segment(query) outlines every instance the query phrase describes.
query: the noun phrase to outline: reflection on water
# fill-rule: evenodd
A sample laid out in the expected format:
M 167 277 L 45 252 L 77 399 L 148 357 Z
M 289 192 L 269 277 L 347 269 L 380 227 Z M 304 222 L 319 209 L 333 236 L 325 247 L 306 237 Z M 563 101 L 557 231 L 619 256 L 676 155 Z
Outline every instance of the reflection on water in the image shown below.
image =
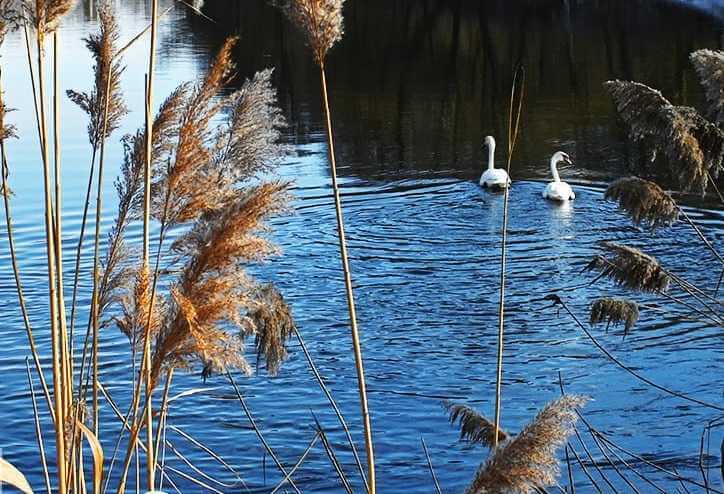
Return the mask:
M 504 140 L 507 95 L 513 66 L 523 60 L 527 73 L 526 107 L 511 189 L 503 424 L 517 431 L 543 403 L 558 396 L 558 371 L 564 376 L 569 390 L 594 397 L 586 412 L 595 426 L 613 435 L 622 445 L 693 477 L 698 476 L 699 436 L 711 413 L 642 386 L 608 363 L 543 297 L 557 290 L 583 318 L 593 297 L 624 294 L 606 282 L 587 287 L 593 276 L 581 272 L 601 240 L 626 241 L 643 248 L 702 289 L 712 291 L 718 280 L 699 266 L 712 262 L 686 224 L 653 233 L 636 228 L 602 197 L 600 186 L 583 187 L 579 182 L 608 180 L 621 172 L 627 154 L 600 83 L 611 77 L 635 78 L 660 88 L 677 103 L 697 104 L 701 96 L 686 59 L 691 49 L 720 46 L 719 18 L 669 2 L 631 1 L 528 1 L 356 0 L 347 2 L 347 36 L 330 57 L 330 77 L 342 166 L 345 213 L 365 352 L 381 492 L 400 493 L 432 490 L 419 437 L 424 436 L 445 492 L 462 491 L 486 452 L 460 445 L 439 404 L 442 398 L 461 400 L 491 415 L 494 384 L 502 195 L 484 192 L 475 183 L 483 162 L 482 137 L 490 133 Z M 294 308 L 299 328 L 361 445 L 356 390 L 319 111 L 316 73 L 298 36 L 264 0 L 206 0 L 203 12 L 220 22 L 215 26 L 168 0 L 173 9 L 163 21 L 156 89 L 159 98 L 199 72 L 226 34 L 241 33 L 237 61 L 242 76 L 274 64 L 283 106 L 293 126 L 286 136 L 298 152 L 280 171 L 295 182 L 296 214 L 275 221 L 275 235 L 285 255 L 257 270 L 262 279 L 274 279 Z M 619 331 L 595 329 L 603 344 L 627 363 L 651 378 L 711 402 L 721 403 L 720 391 L 711 381 L 721 373 L 722 343 L 720 329 L 682 319 L 681 313 L 651 296 L 635 296 L 645 306 L 636 332 L 623 341 Z M 29 303 L 43 355 L 50 355 L 45 318 L 44 252 L 37 149 L 21 37 L 12 36 L 2 51 L 6 96 L 22 139 L 9 143 L 18 245 Z M 314 435 L 310 409 L 318 415 L 358 491 L 351 454 L 296 345 L 290 346 L 291 359 L 276 379 L 258 375 L 239 381 L 262 429 L 285 465 L 293 465 Z M 205 392 L 176 400 L 169 423 L 194 435 L 236 467 L 252 492 L 268 492 L 279 479 L 222 379 L 212 377 Z M 16 301 L 5 241 L 0 246 L 0 356 L 3 366 L 0 442 L 4 454 L 41 487 L 24 366 L 26 342 Z M 70 253 L 78 228 L 87 170 L 86 119 L 69 104 L 64 106 L 66 242 Z M 63 29 L 67 68 L 62 77 L 63 88 L 86 89 L 90 83 L 90 61 L 80 38 L 95 29 L 93 4 L 86 0 Z M 120 404 L 127 405 L 128 351 L 125 337 L 109 327 L 102 342 L 103 381 Z M 576 185 L 577 200 L 562 206 L 541 199 L 550 154 L 561 147 L 573 155 L 577 164 L 562 174 Z M 141 124 L 146 47 L 142 42 L 128 53 L 124 85 L 132 112 L 117 137 Z M 316 448 L 294 479 L 307 492 L 340 492 L 323 450 Z M 173 431 L 168 440 L 200 470 L 227 483 L 235 481 L 217 462 Z M 128 39 L 148 23 L 145 1 L 119 2 L 123 39 Z M 724 216 L 721 211 L 689 208 L 686 212 L 703 227 L 716 246 L 722 246 Z M 106 407 L 103 418 L 106 453 L 112 452 L 116 421 Z M 198 374 L 179 374 L 174 383 L 177 392 L 201 386 Z M 118 172 L 122 149 L 115 138 L 109 148 L 109 177 Z M 82 281 L 84 306 L 90 294 L 90 252 L 85 251 Z M 645 470 L 667 493 L 679 486 L 658 471 Z M 168 464 L 186 472 L 189 467 L 169 450 Z M 713 476 L 720 460 L 714 446 L 707 464 Z M 113 216 L 112 181 L 108 179 L 107 218 Z M 589 492 L 584 474 L 576 468 L 579 492 Z M 184 493 L 200 489 L 174 476 Z M 628 492 L 622 480 L 611 477 L 620 492 Z M 722 434 L 715 430 L 711 444 L 718 445 Z M 131 230 L 131 243 L 139 240 L 138 228 Z

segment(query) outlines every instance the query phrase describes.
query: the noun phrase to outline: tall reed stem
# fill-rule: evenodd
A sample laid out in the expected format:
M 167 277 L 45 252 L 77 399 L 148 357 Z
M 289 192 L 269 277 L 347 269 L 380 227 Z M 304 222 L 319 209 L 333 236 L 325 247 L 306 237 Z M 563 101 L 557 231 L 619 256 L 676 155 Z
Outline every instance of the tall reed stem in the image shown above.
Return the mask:
M 60 121 L 60 89 L 59 76 L 60 72 L 59 61 L 59 33 L 57 29 L 53 32 L 53 118 L 54 162 L 55 214 L 55 254 L 57 278 L 57 298 L 63 375 L 64 407 L 69 413 L 72 402 L 72 369 L 69 351 L 64 293 L 63 271 L 62 220 L 62 187 L 61 164 Z
M 509 198 L 510 184 L 504 188 L 504 200 L 500 271 L 500 285 L 498 329 L 496 375 L 495 412 L 495 431 L 493 435 L 493 447 L 497 449 L 498 443 L 500 426 L 503 367 L 504 335 L 505 303 L 506 267 Z M 509 177 L 512 157 L 518 133 L 523 99 L 524 81 L 524 69 L 520 66 L 515 73 L 511 90 L 509 109 L 508 136 L 507 173 Z M 522 85 L 518 102 L 519 104 L 515 123 L 513 119 L 513 114 L 519 74 L 523 77 Z
M 146 138 L 145 147 L 144 185 L 143 220 L 143 270 L 148 274 L 150 251 L 150 225 L 152 158 L 153 106 L 153 86 L 155 62 L 155 54 L 157 30 L 157 10 L 158 4 L 157 0 L 151 0 L 152 12 L 148 75 L 146 90 L 145 113 Z M 145 418 L 147 435 L 146 439 L 147 453 L 147 486 L 149 491 L 153 491 L 155 484 L 155 474 L 156 456 L 154 452 L 152 403 L 151 362 L 151 345 L 150 338 L 148 334 L 144 341 L 145 386 L 149 402 Z M 153 310 L 149 307 L 149 314 Z
M 39 28 L 36 34 L 40 120 L 42 158 L 45 208 L 45 219 L 47 266 L 49 294 L 50 323 L 52 347 L 54 395 L 56 450 L 58 485 L 58 493 L 66 493 L 66 481 L 65 412 L 63 401 L 64 392 L 63 388 L 61 340 L 58 325 L 58 311 L 56 289 L 55 235 L 52 214 L 51 179 L 49 158 L 45 107 L 44 54 L 44 32 Z
M 351 329 L 362 417 L 364 430 L 367 460 L 369 494 L 375 494 L 376 490 L 374 451 L 373 446 L 371 424 L 369 412 L 362 351 L 357 323 L 355 304 L 348 257 L 340 192 L 337 179 L 336 162 L 333 133 L 325 69 L 324 64 L 320 64 L 320 73 L 328 143 L 329 149 L 330 171 L 334 197 L 338 236 Z

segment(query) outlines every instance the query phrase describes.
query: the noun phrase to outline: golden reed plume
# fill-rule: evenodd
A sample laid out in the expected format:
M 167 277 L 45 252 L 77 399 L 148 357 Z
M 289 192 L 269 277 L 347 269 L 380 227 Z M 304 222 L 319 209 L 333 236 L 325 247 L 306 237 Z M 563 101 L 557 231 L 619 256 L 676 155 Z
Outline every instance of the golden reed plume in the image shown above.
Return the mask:
M 712 119 L 715 123 L 720 124 L 724 123 L 724 52 L 717 50 L 701 49 L 691 53 L 689 58 L 699 78 L 700 83 L 703 87 L 705 91 L 705 96 L 709 106 L 707 116 Z
M 679 214 L 679 208 L 673 199 L 655 183 L 636 177 L 626 177 L 617 180 L 609 185 L 605 192 L 605 199 L 617 201 L 620 207 L 630 215 L 635 224 L 647 223 L 653 228 L 661 226 L 667 226 L 678 220 Z
M 624 328 L 625 334 L 628 334 L 638 320 L 639 316 L 639 310 L 638 306 L 635 302 L 623 299 L 605 297 L 595 300 L 591 307 L 590 316 L 590 324 L 607 323 L 607 328 L 611 325 L 615 326 L 624 322 Z
M 257 305 L 249 311 L 248 316 L 253 326 L 252 330 L 255 336 L 255 345 L 257 356 L 257 369 L 263 358 L 267 372 L 271 375 L 277 375 L 282 363 L 288 358 L 287 342 L 295 332 L 295 326 L 291 309 L 284 299 L 282 295 L 273 284 L 266 284 L 259 287 L 253 297 Z
M 609 242 L 602 242 L 601 245 L 604 250 L 611 254 L 610 258 L 598 254 L 585 269 L 600 271 L 602 275 L 614 280 L 620 285 L 630 289 L 646 292 L 665 292 L 668 288 L 671 278 L 654 257 L 634 248 Z
M 671 174 L 678 182 L 680 189 L 687 191 L 697 191 L 703 195 L 706 190 L 710 176 L 717 179 L 724 159 L 724 133 L 715 125 L 701 117 L 693 108 L 673 105 L 658 91 L 643 84 L 617 80 L 604 83 L 604 87 L 612 97 L 619 115 L 628 129 L 630 139 L 634 142 L 641 143 L 648 159 L 652 162 L 663 155 Z
M 477 410 L 465 405 L 448 402 L 444 402 L 443 405 L 449 413 L 449 419 L 451 423 L 459 422 L 460 432 L 460 440 L 463 440 L 491 447 L 495 444 L 495 424 L 482 415 Z M 498 442 L 502 442 L 508 439 L 508 434 L 501 429 L 498 429 Z
M 280 0 L 275 2 L 289 18 L 303 33 L 313 53 L 314 59 L 319 66 L 323 66 L 328 52 L 336 43 L 342 39 L 344 32 L 342 11 L 344 0 Z
M 119 126 L 121 118 L 127 114 L 127 109 L 123 100 L 120 77 L 124 69 L 120 60 L 115 60 L 118 52 L 117 44 L 119 37 L 119 27 L 111 3 L 102 3 L 99 8 L 98 13 L 100 20 L 100 32 L 92 34 L 84 39 L 86 46 L 93 56 L 95 64 L 93 69 L 95 79 L 95 83 L 90 93 L 69 90 L 66 92 L 69 98 L 89 116 L 88 132 L 89 142 L 93 148 L 98 148 L 101 138 L 106 138 Z M 105 97 L 108 89 L 108 112 L 106 117 L 106 104 Z M 104 125 L 107 131 L 103 136 Z
M 499 446 L 488 460 L 481 465 L 472 482 L 466 490 L 466 494 L 528 494 L 534 492 L 539 488 L 555 484 L 559 471 L 559 465 L 556 456 L 557 449 L 566 443 L 568 437 L 572 434 L 574 425 L 577 419 L 576 409 L 586 404 L 587 398 L 574 395 L 566 395 L 545 406 L 533 421 L 522 430 L 518 435 Z

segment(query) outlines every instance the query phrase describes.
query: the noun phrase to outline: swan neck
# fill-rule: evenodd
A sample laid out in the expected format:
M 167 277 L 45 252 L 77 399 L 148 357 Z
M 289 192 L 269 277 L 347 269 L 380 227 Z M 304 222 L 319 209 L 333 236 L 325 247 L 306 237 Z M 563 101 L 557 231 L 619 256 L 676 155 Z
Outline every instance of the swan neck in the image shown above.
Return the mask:
M 555 158 L 551 158 L 550 165 L 550 167 L 554 182 L 560 182 L 560 177 L 557 168 L 557 161 Z
M 494 168 L 494 161 L 495 145 L 494 143 L 490 143 L 488 147 L 488 170 L 493 170 Z

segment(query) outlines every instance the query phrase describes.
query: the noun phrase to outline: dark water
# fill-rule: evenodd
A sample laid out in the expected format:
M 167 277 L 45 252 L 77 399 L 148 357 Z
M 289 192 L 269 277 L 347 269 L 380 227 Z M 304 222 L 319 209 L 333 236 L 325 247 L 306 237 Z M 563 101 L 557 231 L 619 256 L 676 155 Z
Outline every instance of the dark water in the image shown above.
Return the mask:
M 601 356 L 567 317 L 540 299 L 557 290 L 583 320 L 592 299 L 603 294 L 623 294 L 607 283 L 570 290 L 593 279 L 581 271 L 602 239 L 623 240 L 657 255 L 666 266 L 708 291 L 716 285 L 715 262 L 684 223 L 653 234 L 636 228 L 602 196 L 601 184 L 626 172 L 628 152 L 600 82 L 612 78 L 633 78 L 660 88 L 673 102 L 698 105 L 703 99 L 686 58 L 692 49 L 722 45 L 722 5 L 698 2 L 612 1 L 486 1 L 350 0 L 347 7 L 347 37 L 331 54 L 329 68 L 350 248 L 369 384 L 380 492 L 433 492 L 420 440 L 424 436 L 444 492 L 462 491 L 486 452 L 460 444 L 439 403 L 444 398 L 465 401 L 491 416 L 493 406 L 502 196 L 485 193 L 474 183 L 482 168 L 481 138 L 493 133 L 503 148 L 511 73 L 518 62 L 526 65 L 526 102 L 519 148 L 514 158 L 511 203 L 503 425 L 517 431 L 543 404 L 559 395 L 558 372 L 562 374 L 569 390 L 593 397 L 585 412 L 591 423 L 625 447 L 690 477 L 697 477 L 701 428 L 718 413 L 665 395 L 632 379 Z M 156 91 L 160 98 L 182 81 L 196 76 L 228 33 L 242 35 L 237 57 L 241 76 L 274 65 L 281 103 L 292 124 L 286 136 L 298 153 L 279 169 L 282 176 L 295 180 L 296 214 L 275 221 L 275 236 L 285 254 L 255 271 L 259 278 L 276 282 L 293 307 L 297 321 L 323 374 L 362 445 L 356 390 L 320 117 L 317 74 L 298 35 L 264 1 L 208 1 L 203 12 L 220 22 L 212 25 L 177 4 L 163 22 Z M 633 368 L 660 383 L 721 406 L 723 343 L 720 329 L 683 319 L 677 307 L 649 296 L 635 296 L 645 307 L 635 333 L 623 340 L 619 331 L 593 330 L 603 344 Z M 44 250 L 38 155 L 22 38 L 13 34 L 1 49 L 5 95 L 22 138 L 9 144 L 16 235 L 29 305 L 45 357 L 50 354 L 45 315 Z M 312 411 L 320 418 L 358 490 L 360 484 L 341 432 L 295 344 L 279 377 L 257 376 L 238 380 L 258 421 L 284 464 L 293 465 L 313 435 Z M 252 491 L 266 492 L 280 479 L 223 380 L 178 374 L 173 392 L 202 387 L 206 391 L 176 400 L 169 423 L 194 435 L 236 467 Z M 3 374 L 0 384 L 0 443 L 4 456 L 21 468 L 38 490 L 42 486 L 24 367 L 27 345 L 17 305 L 5 241 L 0 249 L 0 358 Z M 84 117 L 69 104 L 63 106 L 66 272 L 79 226 L 88 162 Z M 95 28 L 93 7 L 85 1 L 63 27 L 64 88 L 87 89 L 91 64 L 80 39 Z M 540 200 L 549 155 L 560 148 L 574 156 L 577 165 L 562 173 L 576 184 L 577 201 L 562 208 Z M 130 375 L 126 338 L 109 328 L 102 345 L 102 379 L 122 404 Z M 125 121 L 122 133 L 141 124 L 146 47 L 142 42 L 130 51 L 123 83 L 132 112 Z M 323 449 L 316 447 L 294 479 L 305 492 L 341 492 Z M 228 484 L 213 484 L 221 492 L 243 491 L 219 464 L 173 431 L 168 439 L 202 471 Z M 721 250 L 724 215 L 711 201 L 695 202 L 686 210 Z M 149 14 L 141 2 L 119 2 L 123 40 L 145 27 Z M 117 172 L 122 148 L 114 138 L 109 161 L 106 228 L 114 216 L 111 176 Z M 721 430 L 714 430 L 705 466 L 717 484 Z M 109 410 L 104 408 L 105 450 L 110 457 L 117 427 Z M 669 477 L 632 461 L 668 493 L 680 486 Z M 89 301 L 90 253 L 87 249 L 83 267 L 83 304 Z M 579 492 L 593 492 L 580 468 L 574 469 Z M 168 465 L 192 474 L 190 468 L 168 451 Z M 183 493 L 202 490 L 171 473 Z M 654 488 L 629 475 L 643 493 Z M 608 470 L 621 493 L 628 488 Z

